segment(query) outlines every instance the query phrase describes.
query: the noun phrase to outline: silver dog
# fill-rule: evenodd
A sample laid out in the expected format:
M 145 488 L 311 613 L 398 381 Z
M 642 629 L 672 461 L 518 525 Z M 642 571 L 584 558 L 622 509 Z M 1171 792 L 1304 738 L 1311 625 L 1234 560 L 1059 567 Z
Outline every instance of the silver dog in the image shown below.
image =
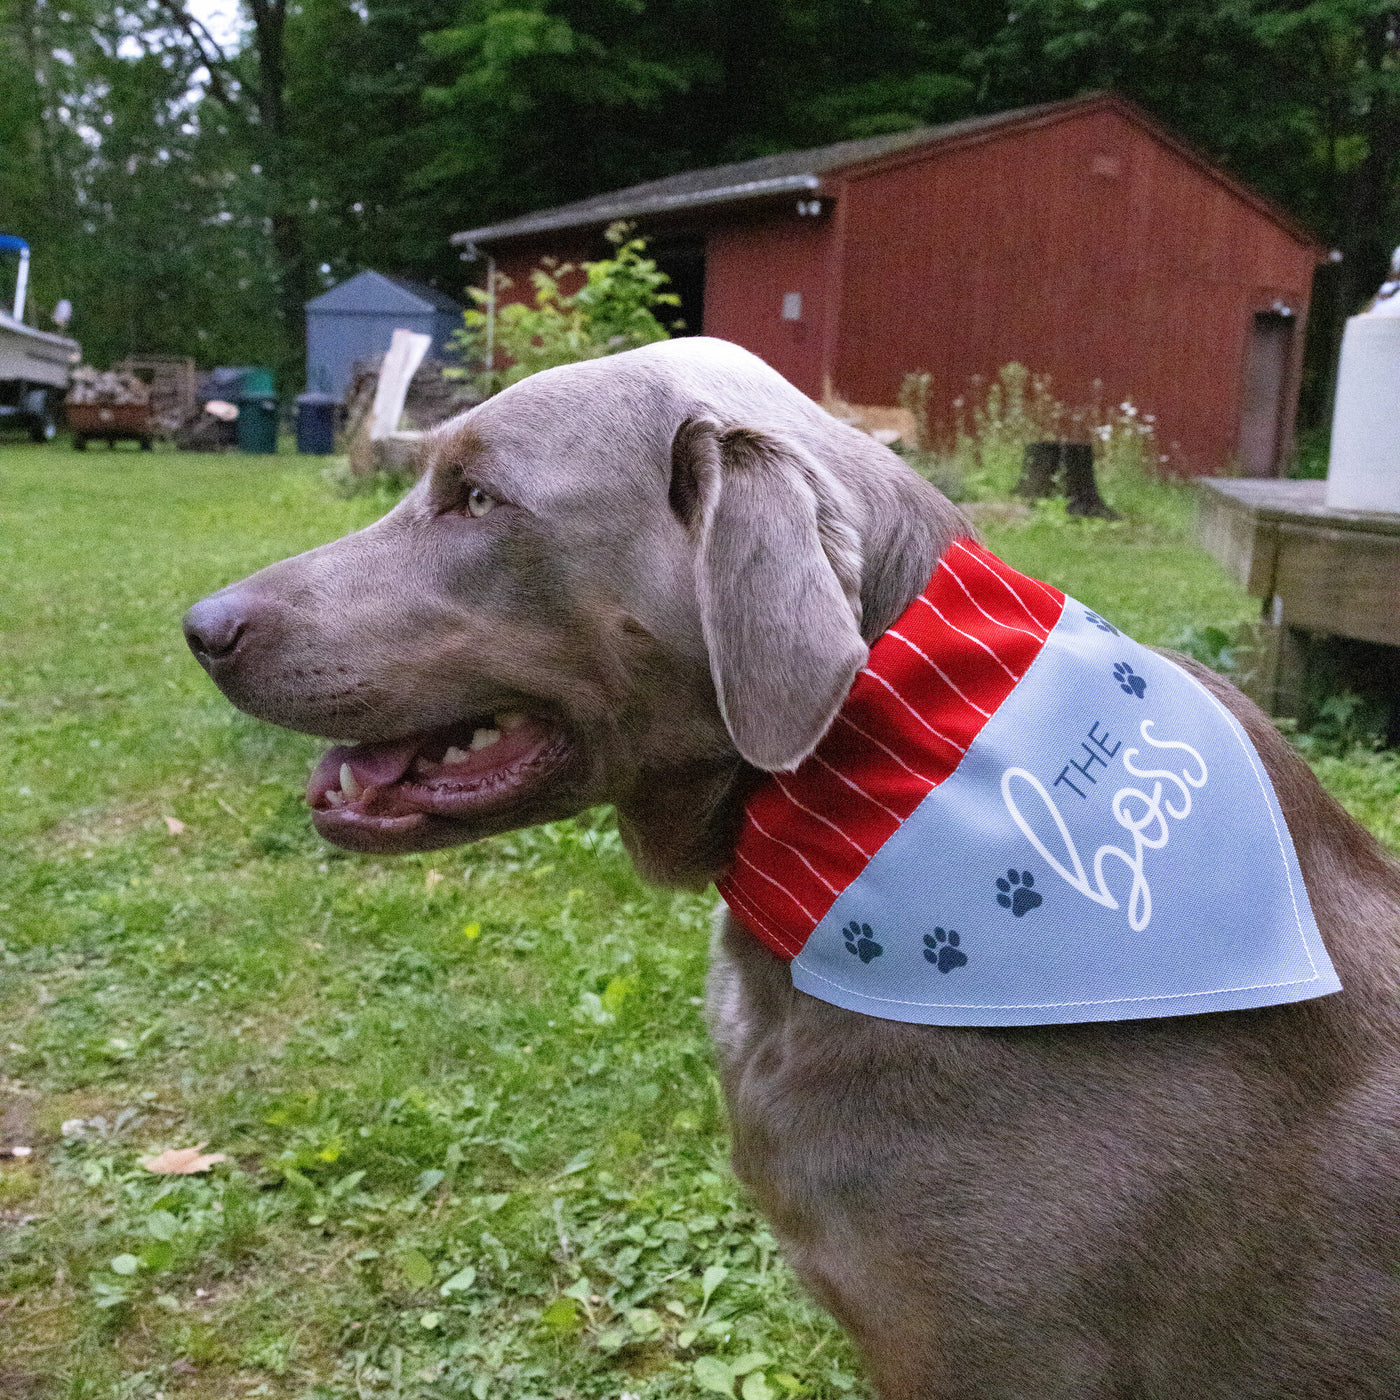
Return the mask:
M 787 969 L 729 917 L 718 928 L 708 1005 L 733 1124 L 735 1168 L 766 1210 L 804 1282 L 854 1336 L 886 1400 L 1391 1400 L 1400 1394 L 1400 1015 L 1400 877 L 1370 836 L 1334 803 L 1257 709 L 1217 676 L 1192 669 L 1244 724 L 1272 777 L 1343 993 L 1277 1008 L 1172 1019 L 998 1030 L 920 1027 L 853 1014 L 794 990 Z M 396 852 L 448 846 L 612 802 L 638 870 L 659 883 L 700 887 L 725 871 L 743 802 L 761 772 L 793 768 L 821 739 L 874 641 L 921 591 L 943 549 L 968 527 L 955 508 L 882 446 L 835 421 L 750 354 L 715 340 L 685 339 L 533 376 L 434 433 L 423 478 L 398 507 L 368 529 L 266 569 L 194 606 L 185 622 L 190 646 L 234 704 L 273 723 L 337 740 L 308 788 L 318 831 L 351 850 Z

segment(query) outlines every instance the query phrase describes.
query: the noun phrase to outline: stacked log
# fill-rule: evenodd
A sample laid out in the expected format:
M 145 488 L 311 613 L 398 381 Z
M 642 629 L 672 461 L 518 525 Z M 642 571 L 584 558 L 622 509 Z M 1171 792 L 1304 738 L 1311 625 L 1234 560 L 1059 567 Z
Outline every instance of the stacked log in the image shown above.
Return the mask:
M 369 438 L 368 421 L 385 357 L 356 363 L 344 401 L 346 408 L 343 440 L 347 443 L 352 475 L 365 477 L 381 471 L 397 474 L 418 470 L 418 446 L 425 431 L 480 403 L 482 395 L 469 385 L 445 375 L 446 364 L 430 356 L 424 359 L 409 384 L 400 431 L 374 445 Z
M 148 406 L 150 402 L 150 387 L 134 374 L 127 372 L 97 370 L 91 366 L 79 365 L 71 372 L 71 386 L 65 401 L 69 405 Z

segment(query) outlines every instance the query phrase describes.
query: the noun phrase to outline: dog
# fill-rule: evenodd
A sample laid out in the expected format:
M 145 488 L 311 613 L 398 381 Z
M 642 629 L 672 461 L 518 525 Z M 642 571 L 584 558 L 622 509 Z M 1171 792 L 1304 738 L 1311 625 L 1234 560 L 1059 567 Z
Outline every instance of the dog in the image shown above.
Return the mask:
M 845 1010 L 794 989 L 788 968 L 727 913 L 718 920 L 707 1007 L 732 1122 L 734 1167 L 771 1221 L 802 1281 L 854 1338 L 885 1400 L 1391 1400 L 1400 1394 L 1400 877 L 1370 835 L 1340 809 L 1258 709 L 1221 678 L 1177 657 L 1241 722 L 1271 778 L 1342 993 L 1266 1009 L 1082 1025 L 958 1028 L 905 1024 Z M 918 594 L 951 542 L 972 532 L 958 510 L 882 445 L 829 416 L 751 354 L 719 341 L 691 337 L 533 375 L 429 435 L 422 478 L 397 507 L 367 529 L 270 567 L 196 604 L 184 622 L 193 652 L 233 704 L 272 723 L 335 740 L 307 791 L 320 834 L 352 851 L 401 852 L 452 845 L 612 803 L 634 865 L 651 882 L 697 888 L 725 875 L 746 800 L 765 774 L 794 768 L 821 740 L 875 642 Z

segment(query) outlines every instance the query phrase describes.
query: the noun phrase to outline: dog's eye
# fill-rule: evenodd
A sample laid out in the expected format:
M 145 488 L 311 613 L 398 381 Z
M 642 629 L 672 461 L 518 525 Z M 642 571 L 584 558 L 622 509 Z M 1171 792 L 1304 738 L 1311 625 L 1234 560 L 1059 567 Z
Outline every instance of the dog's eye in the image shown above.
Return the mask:
M 498 503 L 495 499 L 479 487 L 474 487 L 469 490 L 467 497 L 467 509 L 472 516 L 478 518 L 482 517 L 495 507 Z

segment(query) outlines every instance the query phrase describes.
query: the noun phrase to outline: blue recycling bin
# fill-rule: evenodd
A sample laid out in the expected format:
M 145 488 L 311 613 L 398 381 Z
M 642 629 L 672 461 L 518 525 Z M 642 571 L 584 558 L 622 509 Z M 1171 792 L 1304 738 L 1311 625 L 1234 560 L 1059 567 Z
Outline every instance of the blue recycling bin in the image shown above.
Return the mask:
M 313 455 L 331 455 L 334 451 L 335 424 L 338 400 L 329 393 L 306 392 L 296 397 L 296 445 L 298 454 Z

